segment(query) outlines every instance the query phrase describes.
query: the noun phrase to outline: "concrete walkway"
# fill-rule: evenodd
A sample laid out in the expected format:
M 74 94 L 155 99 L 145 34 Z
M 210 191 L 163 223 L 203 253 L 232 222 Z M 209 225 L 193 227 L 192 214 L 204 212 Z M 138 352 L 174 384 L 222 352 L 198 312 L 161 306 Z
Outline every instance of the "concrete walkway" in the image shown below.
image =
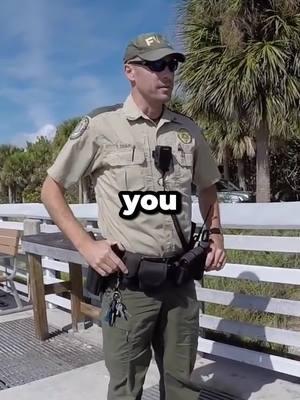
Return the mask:
M 247 365 L 222 359 L 215 360 L 198 357 L 192 379 L 199 383 L 203 383 L 212 388 L 228 392 L 241 397 L 244 400 L 300 400 L 300 379 L 292 378 L 259 368 L 252 367 Z M 43 399 L 52 400 L 105 400 L 106 396 L 109 377 L 103 360 L 71 371 L 20 386 L 0 391 L 0 400 L 39 400 Z M 48 322 L 60 329 L 71 322 L 70 315 L 64 312 L 55 309 L 48 311 Z M 91 343 L 101 343 L 101 329 L 94 324 L 92 327 L 77 334 Z M 158 383 L 158 373 L 154 360 L 147 374 L 145 388 L 152 387 Z M 28 317 L 32 315 L 31 311 L 0 317 L 0 323 L 10 320 Z

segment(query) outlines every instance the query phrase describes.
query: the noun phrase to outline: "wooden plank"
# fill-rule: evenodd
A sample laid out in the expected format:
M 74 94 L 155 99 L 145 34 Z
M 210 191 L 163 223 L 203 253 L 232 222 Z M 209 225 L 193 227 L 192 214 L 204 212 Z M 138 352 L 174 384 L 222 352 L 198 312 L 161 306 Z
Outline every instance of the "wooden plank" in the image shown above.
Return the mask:
M 41 232 L 46 233 L 50 233 L 61 232 L 61 230 L 55 225 L 53 225 L 44 223 L 40 225 Z
M 81 313 L 95 320 L 99 320 L 101 315 L 101 308 L 95 306 L 82 302 L 80 304 L 80 309 Z
M 68 250 L 72 250 L 77 251 L 76 249 L 70 240 L 61 232 L 56 232 L 52 233 L 40 233 L 32 235 L 24 235 L 23 238 L 23 242 L 36 244 L 47 245 L 48 247 L 52 247 L 53 249 L 58 248 Z
M 13 249 L 16 254 L 19 242 L 19 235 L 20 237 L 19 231 L 13 230 L 6 230 L 7 232 L 11 232 L 7 235 L 3 235 L 3 233 L 0 237 L 0 244 L 3 249 L 8 248 Z M 5 251 L 1 250 L 1 251 L 5 253 Z
M 27 285 L 20 283 L 16 281 L 15 282 L 15 286 L 18 291 L 19 292 L 24 293 L 28 295 L 29 292 L 28 287 Z
M 15 256 L 17 253 L 17 247 L 13 246 L 2 245 L 0 242 L 0 254 L 2 255 L 6 255 Z
M 49 258 L 42 258 L 43 269 L 44 268 L 49 269 L 57 271 L 69 273 L 69 264 L 66 262 L 57 261 Z
M 300 347 L 300 332 L 297 332 L 290 330 L 281 329 L 264 326 L 245 323 L 239 321 L 227 320 L 219 317 L 208 315 L 202 314 L 199 318 L 199 323 L 201 327 L 209 329 L 226 333 L 235 334 L 235 335 L 249 337 L 261 340 L 284 345 Z
M 51 258 L 57 259 L 61 261 L 70 262 L 87 266 L 87 262 L 80 254 L 71 242 L 60 232 L 56 233 L 42 233 L 35 235 L 31 235 L 23 236 L 22 241 L 22 247 L 26 252 L 40 255 Z
M 255 310 L 265 312 L 269 312 L 273 313 L 299 317 L 300 315 L 300 302 L 298 301 L 272 298 L 257 296 L 245 295 L 231 292 L 223 291 L 212 289 L 201 288 L 197 288 L 197 297 L 199 301 L 204 301 L 216 304 L 220 304 L 229 306 L 234 307 L 238 307 L 244 309 Z
M 218 356 L 248 364 L 283 373 L 298 377 L 300 377 L 299 361 L 273 355 L 263 353 L 217 342 L 199 337 L 198 342 L 198 351 Z
M 63 308 L 67 310 L 71 310 L 71 302 L 69 299 L 53 294 L 51 294 L 46 296 L 46 302 L 50 303 L 51 304 L 56 305 Z
M 71 288 L 71 304 L 72 324 L 72 328 L 74 332 L 78 331 L 78 323 L 83 321 L 83 316 L 80 309 L 80 305 L 83 298 L 82 270 L 81 265 L 73 263 L 69 263 L 70 276 Z
M 3 246 L 12 247 L 16 248 L 18 245 L 18 237 L 2 236 L 0 236 L 0 244 Z
M 28 254 L 28 262 L 30 278 L 31 293 L 31 297 L 33 306 L 35 329 L 36 337 L 42 340 L 46 340 L 49 336 L 47 317 L 46 311 L 45 296 L 43 277 L 43 272 L 41 262 L 41 257 L 37 255 L 33 254 Z
M 300 238 L 298 237 L 269 236 L 231 235 L 224 235 L 225 249 L 249 250 L 256 251 L 269 251 L 273 252 L 294 253 L 300 254 Z
M 61 283 L 65 281 L 62 279 L 56 278 L 52 276 L 50 276 L 44 275 L 44 285 L 46 285 L 56 283 Z
M 5 237 L 12 238 L 18 239 L 19 237 L 19 231 L 15 229 L 8 229 L 0 228 L 0 239 L 1 241 L 1 237 L 7 238 Z
M 220 203 L 221 215 L 221 222 L 223 227 L 242 229 L 299 229 L 300 223 L 300 202 L 274 202 L 272 203 Z M 197 201 L 194 201 L 192 205 L 192 220 L 197 223 L 201 224 L 204 221 L 200 214 L 199 205 Z
M 15 229 L 21 231 L 23 231 L 23 222 L 7 221 L 1 221 L 0 219 L 0 228 L 11 229 Z
M 9 255 L 14 256 L 17 254 L 18 250 L 19 239 L 20 235 L 20 231 L 13 229 L 7 229 L 1 228 L 0 231 L 0 253 L 1 255 L 5 254 Z
M 248 280 L 259 282 L 268 282 L 286 284 L 296 285 L 300 285 L 300 269 L 292 268 L 284 268 L 242 264 L 237 264 L 227 263 L 222 270 L 218 271 L 205 272 L 205 276 L 225 277 L 230 278 Z
M 69 250 L 57 248 L 54 248 L 51 246 L 27 242 L 23 239 L 22 245 L 25 252 L 39 255 L 57 259 L 64 262 L 68 262 L 77 263 L 87 267 L 88 265 L 85 259 L 77 251 L 73 250 Z
M 45 295 L 52 294 L 58 294 L 66 292 L 71 290 L 71 282 L 69 281 L 64 281 L 66 282 L 62 282 L 47 284 L 45 286 Z
M 28 218 L 46 220 L 52 220 L 48 213 L 43 204 L 39 203 L 19 203 L 17 204 L 0 204 L 0 216 L 6 217 L 23 218 Z M 74 214 L 77 219 L 82 219 L 94 221 L 98 220 L 97 210 L 98 208 L 96 203 L 90 203 L 88 204 L 70 204 L 70 207 Z
M 300 223 L 300 202 L 291 202 L 277 203 L 266 203 L 230 204 L 220 203 L 221 212 L 222 226 L 227 227 L 231 227 L 241 229 L 245 228 L 252 229 L 299 229 Z M 0 204 L 0 216 L 6 217 L 23 218 L 29 218 L 47 220 L 51 219 L 42 203 L 24 203 L 22 204 Z M 98 217 L 96 203 L 91 203 L 87 204 L 71 204 L 70 206 L 74 214 L 77 219 L 83 219 L 91 221 L 97 221 Z M 200 214 L 198 202 L 193 202 L 192 207 L 192 220 L 199 224 L 203 223 L 203 219 Z

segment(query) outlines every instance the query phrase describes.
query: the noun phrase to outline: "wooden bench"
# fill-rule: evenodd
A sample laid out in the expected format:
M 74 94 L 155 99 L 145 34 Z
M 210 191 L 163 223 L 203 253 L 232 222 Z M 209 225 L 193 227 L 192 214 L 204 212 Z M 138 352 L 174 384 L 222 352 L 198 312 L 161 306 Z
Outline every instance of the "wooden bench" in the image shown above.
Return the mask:
M 15 286 L 14 280 L 16 276 L 17 270 L 17 263 L 16 259 L 18 252 L 21 231 L 14 229 L 5 229 L 1 228 L 0 231 L 0 261 L 5 271 L 0 271 L 0 283 L 1 285 L 5 284 L 5 286 L 13 296 L 15 300 L 16 304 L 16 308 L 4 311 L 0 310 L 0 315 L 10 312 L 9 313 L 19 310 L 23 310 L 23 306 L 17 290 Z M 10 271 L 8 271 L 8 267 L 10 267 Z

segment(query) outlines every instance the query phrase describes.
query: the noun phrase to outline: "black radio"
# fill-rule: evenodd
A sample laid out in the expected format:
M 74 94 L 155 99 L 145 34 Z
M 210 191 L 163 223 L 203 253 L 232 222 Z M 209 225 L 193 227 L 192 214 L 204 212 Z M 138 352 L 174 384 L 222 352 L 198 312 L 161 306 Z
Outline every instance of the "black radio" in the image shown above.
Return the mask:
M 157 145 L 154 151 L 153 149 L 152 156 L 153 156 L 156 168 L 164 175 L 169 169 L 171 164 L 172 158 L 172 148 L 169 146 L 163 146 Z

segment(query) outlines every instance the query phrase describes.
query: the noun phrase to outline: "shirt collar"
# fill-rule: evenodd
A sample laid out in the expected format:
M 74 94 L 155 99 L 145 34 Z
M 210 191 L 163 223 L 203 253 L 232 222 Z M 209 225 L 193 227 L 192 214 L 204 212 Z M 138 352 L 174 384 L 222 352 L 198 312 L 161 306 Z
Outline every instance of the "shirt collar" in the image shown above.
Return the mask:
M 127 119 L 133 121 L 138 119 L 142 117 L 142 118 L 146 118 L 145 117 L 143 113 L 137 106 L 133 99 L 131 94 L 130 94 L 125 101 L 123 105 L 123 110 Z
M 123 110 L 127 119 L 131 121 L 135 121 L 139 119 L 140 118 L 149 119 L 138 107 L 134 101 L 132 95 L 130 94 L 125 101 L 123 105 Z M 173 122 L 177 122 L 176 118 L 176 114 L 170 110 L 165 106 L 164 109 L 162 116 L 159 122 L 159 126 L 163 125 L 164 123 Z

